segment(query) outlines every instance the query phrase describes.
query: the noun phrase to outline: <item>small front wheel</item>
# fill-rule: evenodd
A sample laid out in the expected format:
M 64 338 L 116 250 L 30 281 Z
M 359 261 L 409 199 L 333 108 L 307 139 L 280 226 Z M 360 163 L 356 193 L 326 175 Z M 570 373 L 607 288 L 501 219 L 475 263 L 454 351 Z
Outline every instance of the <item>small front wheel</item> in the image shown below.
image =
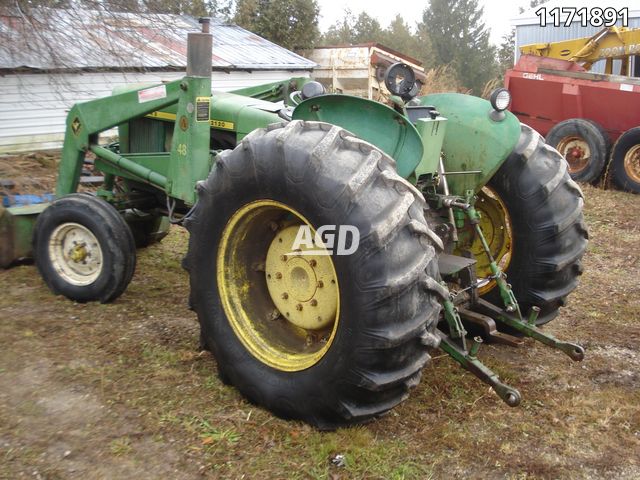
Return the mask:
M 61 294 L 72 300 L 82 302 L 98 300 L 103 303 L 111 301 L 123 293 L 132 278 L 136 263 L 134 239 L 129 227 L 114 207 L 99 198 L 84 194 L 71 194 L 55 201 L 39 216 L 34 229 L 33 246 L 36 265 L 47 286 L 56 294 Z

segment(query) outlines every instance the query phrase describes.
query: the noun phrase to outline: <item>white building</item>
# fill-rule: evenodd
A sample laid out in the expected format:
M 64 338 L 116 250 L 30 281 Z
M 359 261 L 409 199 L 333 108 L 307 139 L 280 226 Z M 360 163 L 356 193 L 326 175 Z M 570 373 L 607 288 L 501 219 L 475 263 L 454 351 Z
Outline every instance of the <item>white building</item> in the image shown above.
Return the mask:
M 18 11 L 0 10 L 0 153 L 58 148 L 62 145 L 67 110 L 75 103 L 109 95 L 115 87 L 126 84 L 171 81 L 183 77 L 186 67 L 186 41 L 188 32 L 200 31 L 200 26 L 195 18 L 171 15 L 140 15 L 99 11 L 44 9 L 33 10 L 38 14 L 27 21 Z M 213 22 L 211 26 L 213 37 L 213 89 L 226 91 L 296 77 L 309 77 L 314 63 L 237 26 Z M 46 18 L 37 28 L 39 17 Z

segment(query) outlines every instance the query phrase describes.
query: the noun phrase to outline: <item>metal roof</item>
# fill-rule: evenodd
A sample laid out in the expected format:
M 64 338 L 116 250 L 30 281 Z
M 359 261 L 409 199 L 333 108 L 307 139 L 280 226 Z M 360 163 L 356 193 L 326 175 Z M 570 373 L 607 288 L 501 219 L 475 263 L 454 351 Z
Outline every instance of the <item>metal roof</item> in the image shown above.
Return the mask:
M 417 66 L 422 66 L 423 64 L 420 60 L 400 52 L 384 45 L 380 43 L 374 42 L 364 42 L 366 43 L 350 44 L 342 44 L 323 46 L 318 46 L 313 49 L 344 49 L 361 47 L 370 48 L 376 48 L 408 61 L 409 62 Z
M 186 66 L 186 41 L 188 32 L 197 32 L 202 29 L 194 17 L 162 14 L 136 14 L 94 10 L 38 8 L 30 10 L 28 17 L 16 10 L 0 10 L 0 69 L 7 70 L 25 69 L 46 70 L 184 70 Z M 225 24 L 213 21 L 210 28 L 213 38 L 213 70 L 311 70 L 316 64 L 286 49 L 235 25 Z

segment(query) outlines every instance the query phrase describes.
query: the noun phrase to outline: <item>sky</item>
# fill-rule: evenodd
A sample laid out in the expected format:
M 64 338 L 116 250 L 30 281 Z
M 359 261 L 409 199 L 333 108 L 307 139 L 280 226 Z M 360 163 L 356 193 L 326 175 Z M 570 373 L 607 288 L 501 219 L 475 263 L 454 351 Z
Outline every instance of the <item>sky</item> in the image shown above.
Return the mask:
M 385 0 L 317 0 L 320 7 L 320 29 L 324 32 L 333 24 L 344 17 L 344 9 L 349 8 L 356 17 L 360 12 L 365 11 L 380 22 L 384 29 L 399 12 L 411 27 L 422 20 L 422 13 L 428 4 L 428 0 L 415 0 L 392 2 Z M 484 15 L 485 23 L 491 32 L 491 41 L 498 46 L 501 42 L 501 37 L 510 31 L 510 19 L 518 15 L 518 7 L 522 6 L 528 9 L 529 0 L 513 0 L 509 1 L 491 0 L 479 0 L 479 5 L 484 7 Z

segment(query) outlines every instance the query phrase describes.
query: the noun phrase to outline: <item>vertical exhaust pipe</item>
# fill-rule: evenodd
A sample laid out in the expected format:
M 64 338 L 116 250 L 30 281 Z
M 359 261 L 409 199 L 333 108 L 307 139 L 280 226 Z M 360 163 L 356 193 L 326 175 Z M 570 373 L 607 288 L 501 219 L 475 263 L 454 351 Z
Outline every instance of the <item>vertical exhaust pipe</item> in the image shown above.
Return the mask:
M 167 177 L 171 179 L 168 194 L 173 199 L 181 199 L 188 205 L 194 204 L 197 200 L 195 189 L 196 182 L 207 178 L 211 167 L 210 136 L 212 65 L 212 37 L 209 24 L 210 19 L 200 19 L 202 31 L 187 34 L 187 63 L 186 76 L 181 80 L 176 120 L 173 131 L 171 151 L 171 159 Z M 172 210 L 168 202 L 168 211 Z
M 196 77 L 211 77 L 212 65 L 212 36 L 210 33 L 210 18 L 200 18 L 199 21 L 202 26 L 202 33 L 188 33 L 187 56 L 187 76 Z

